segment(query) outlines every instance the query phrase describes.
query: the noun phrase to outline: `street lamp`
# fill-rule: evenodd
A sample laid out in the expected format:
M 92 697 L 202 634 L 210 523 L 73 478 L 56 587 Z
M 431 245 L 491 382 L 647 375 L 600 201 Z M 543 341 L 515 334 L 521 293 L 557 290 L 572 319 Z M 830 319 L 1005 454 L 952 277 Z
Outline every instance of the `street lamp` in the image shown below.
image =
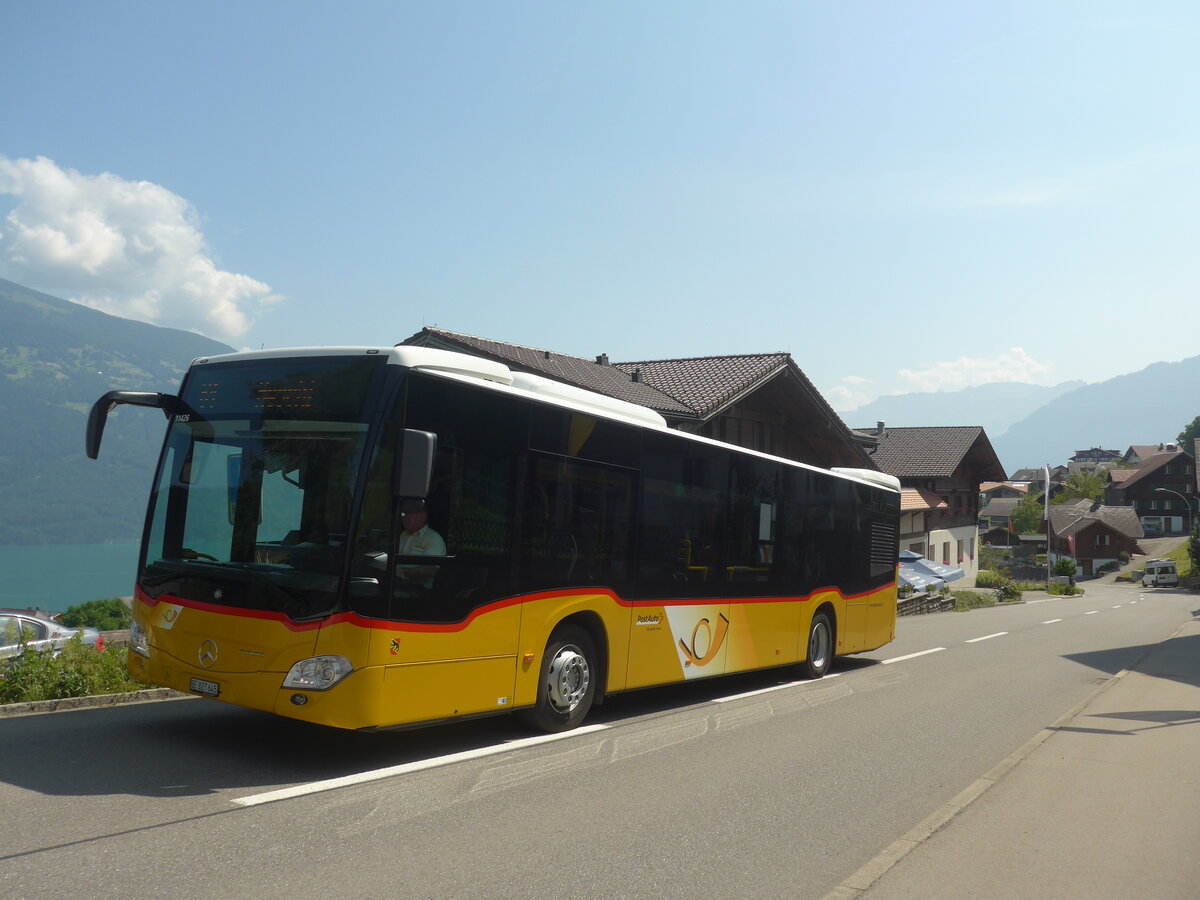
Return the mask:
M 1192 512 L 1190 502 L 1182 493 L 1161 487 L 1156 487 L 1153 491 L 1171 493 L 1180 498 L 1188 515 L 1187 521 L 1188 525 L 1186 533 L 1190 535 L 1192 531 L 1191 523 L 1192 521 Z

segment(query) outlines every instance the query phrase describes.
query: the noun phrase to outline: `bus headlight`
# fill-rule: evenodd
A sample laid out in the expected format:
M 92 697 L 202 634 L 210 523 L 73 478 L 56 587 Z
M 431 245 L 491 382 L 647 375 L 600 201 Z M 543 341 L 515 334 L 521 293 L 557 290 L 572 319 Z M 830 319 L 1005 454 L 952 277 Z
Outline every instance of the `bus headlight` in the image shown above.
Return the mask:
M 148 635 L 138 620 L 135 619 L 131 622 L 128 649 L 136 653 L 145 657 L 149 657 L 149 650 Z
M 346 658 L 339 656 L 321 656 L 303 660 L 293 665 L 284 680 L 283 687 L 288 688 L 321 691 L 329 689 L 353 671 L 353 667 Z

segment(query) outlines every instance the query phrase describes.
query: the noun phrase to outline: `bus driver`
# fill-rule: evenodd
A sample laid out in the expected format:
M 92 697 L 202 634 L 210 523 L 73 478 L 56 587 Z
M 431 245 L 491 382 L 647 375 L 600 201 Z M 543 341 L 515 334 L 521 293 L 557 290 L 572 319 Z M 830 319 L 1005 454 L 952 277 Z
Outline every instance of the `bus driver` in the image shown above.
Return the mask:
M 428 525 L 428 514 L 425 510 L 402 513 L 402 523 L 403 531 L 398 540 L 398 556 L 446 556 L 446 545 L 442 537 Z M 397 577 L 404 582 L 427 589 L 431 588 L 438 569 L 437 565 L 421 565 L 399 564 L 396 571 Z

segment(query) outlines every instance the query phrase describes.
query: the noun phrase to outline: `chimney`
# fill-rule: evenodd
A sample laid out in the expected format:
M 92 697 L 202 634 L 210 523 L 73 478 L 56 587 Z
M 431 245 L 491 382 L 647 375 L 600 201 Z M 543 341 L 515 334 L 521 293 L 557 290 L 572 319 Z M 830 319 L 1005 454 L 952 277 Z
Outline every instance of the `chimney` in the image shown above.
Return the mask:
M 634 383 L 641 383 L 641 376 L 640 369 L 635 369 L 632 374 L 631 378 Z
M 877 422 L 875 433 L 876 436 L 882 436 L 886 435 L 885 422 L 881 420 Z
M 609 366 L 609 359 L 606 353 L 596 356 L 596 363 L 603 366 Z

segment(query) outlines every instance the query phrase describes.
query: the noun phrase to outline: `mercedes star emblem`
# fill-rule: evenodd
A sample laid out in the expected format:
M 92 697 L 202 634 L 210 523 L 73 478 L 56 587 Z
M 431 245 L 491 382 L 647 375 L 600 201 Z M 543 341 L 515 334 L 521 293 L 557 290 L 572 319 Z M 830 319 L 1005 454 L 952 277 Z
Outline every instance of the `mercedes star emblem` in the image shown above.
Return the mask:
M 203 642 L 200 646 L 198 653 L 198 660 L 200 665 L 205 668 L 209 668 L 216 662 L 218 654 L 218 648 L 216 643 L 210 639 Z

